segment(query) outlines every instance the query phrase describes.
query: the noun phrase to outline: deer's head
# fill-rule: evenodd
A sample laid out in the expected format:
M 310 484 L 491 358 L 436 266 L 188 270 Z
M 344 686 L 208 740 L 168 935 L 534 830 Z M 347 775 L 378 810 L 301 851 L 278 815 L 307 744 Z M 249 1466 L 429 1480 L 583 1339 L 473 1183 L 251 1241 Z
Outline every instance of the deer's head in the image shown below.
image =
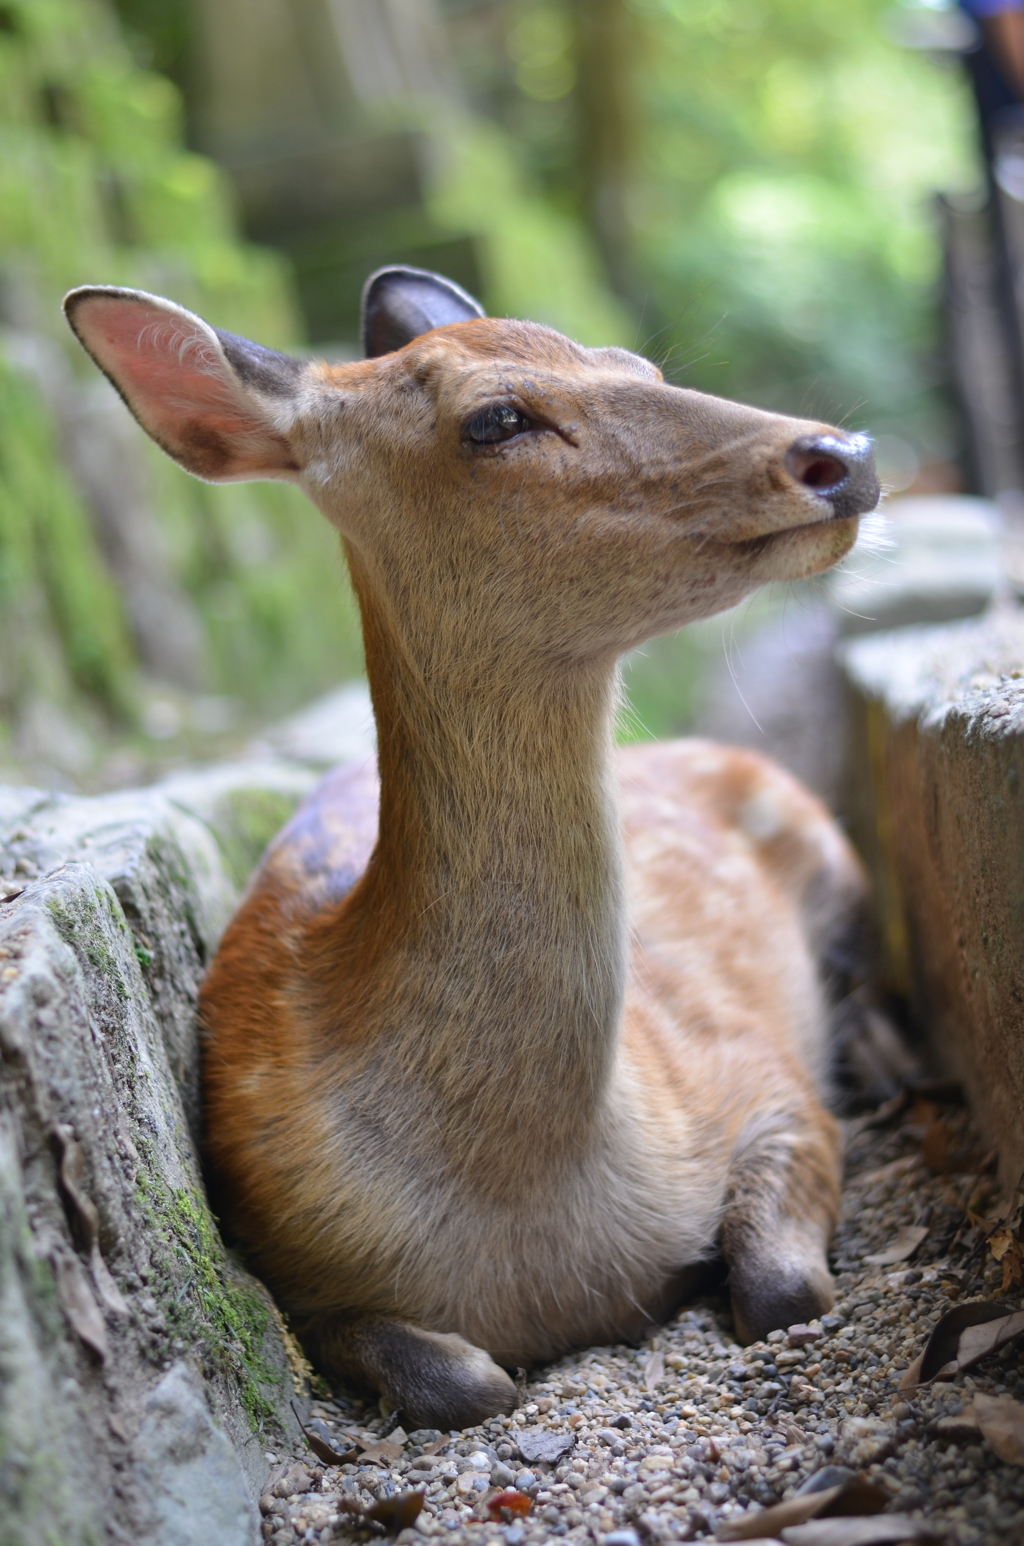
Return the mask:
M 439 276 L 396 267 L 372 276 L 364 297 L 364 362 L 340 365 L 295 360 L 214 328 L 170 301 L 128 290 L 90 286 L 71 292 L 64 305 L 73 330 L 150 435 L 185 469 L 206 480 L 285 479 L 299 484 L 346 538 L 361 595 L 415 655 L 430 655 L 440 635 L 515 657 L 585 659 L 621 653 L 649 637 L 725 608 L 765 581 L 806 577 L 834 564 L 855 541 L 858 516 L 873 508 L 879 493 L 869 440 L 817 423 L 783 417 L 669 385 L 649 361 L 617 348 L 585 349 L 543 325 L 486 318 L 471 297 Z

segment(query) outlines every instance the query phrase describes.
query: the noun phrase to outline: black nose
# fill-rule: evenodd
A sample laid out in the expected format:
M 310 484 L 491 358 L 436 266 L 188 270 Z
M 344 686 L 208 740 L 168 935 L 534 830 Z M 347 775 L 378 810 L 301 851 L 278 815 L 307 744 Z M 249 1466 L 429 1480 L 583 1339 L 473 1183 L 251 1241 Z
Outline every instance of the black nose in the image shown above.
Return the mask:
M 805 437 L 793 443 L 786 455 L 786 467 L 793 478 L 831 506 L 831 513 L 837 518 L 845 519 L 866 513 L 875 507 L 881 492 L 875 469 L 871 437 L 859 435 L 825 435 Z

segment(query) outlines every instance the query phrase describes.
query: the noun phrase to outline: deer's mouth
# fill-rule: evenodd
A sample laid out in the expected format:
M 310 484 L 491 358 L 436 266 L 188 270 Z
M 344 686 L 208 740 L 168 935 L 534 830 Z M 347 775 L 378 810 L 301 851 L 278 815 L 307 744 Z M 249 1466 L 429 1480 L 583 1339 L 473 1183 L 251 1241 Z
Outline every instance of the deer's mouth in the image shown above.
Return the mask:
M 845 535 L 850 531 L 851 543 L 855 540 L 859 515 L 843 516 L 831 515 L 824 519 L 776 529 L 753 537 L 741 539 L 728 545 L 732 548 L 755 556 L 772 545 L 778 545 L 784 540 L 806 535 Z

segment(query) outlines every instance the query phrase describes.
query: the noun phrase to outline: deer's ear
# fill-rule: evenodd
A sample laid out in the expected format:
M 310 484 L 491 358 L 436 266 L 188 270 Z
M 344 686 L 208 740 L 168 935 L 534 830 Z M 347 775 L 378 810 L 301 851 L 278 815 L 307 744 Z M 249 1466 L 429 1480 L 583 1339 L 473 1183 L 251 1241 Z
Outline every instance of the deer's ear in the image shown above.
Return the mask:
M 477 301 L 455 283 L 436 274 L 409 267 L 398 266 L 380 269 L 370 276 L 364 288 L 362 302 L 361 342 L 366 357 L 372 358 L 395 351 L 432 329 L 449 324 L 483 317 L 485 313 Z
M 71 291 L 64 299 L 64 312 L 79 341 L 114 385 L 139 423 L 173 459 L 194 475 L 209 481 L 238 481 L 261 478 L 288 479 L 299 471 L 299 464 L 287 433 L 303 363 L 211 327 L 203 320 L 171 302 L 142 292 L 111 287 L 84 287 Z

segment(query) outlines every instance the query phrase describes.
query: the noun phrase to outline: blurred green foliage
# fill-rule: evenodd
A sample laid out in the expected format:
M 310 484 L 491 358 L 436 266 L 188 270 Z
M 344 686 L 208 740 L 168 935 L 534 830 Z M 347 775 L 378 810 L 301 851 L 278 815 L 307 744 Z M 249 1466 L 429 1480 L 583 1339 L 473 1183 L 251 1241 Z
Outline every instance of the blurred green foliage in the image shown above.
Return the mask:
M 935 190 L 978 186 L 973 108 L 959 67 L 899 47 L 891 35 L 891 0 L 444 0 L 472 103 L 511 132 L 527 170 L 566 219 L 588 224 L 603 249 L 607 270 L 632 315 L 632 344 L 662 365 L 671 381 L 782 411 L 870 429 L 923 463 L 955 460 L 959 430 L 946 398 L 940 334 L 941 249 L 931 200 Z M 721 655 L 721 626 L 653 642 L 627 661 L 624 737 L 672 734 L 691 723 L 709 653 Z M 763 610 L 747 608 L 731 627 L 740 632 Z
M 639 345 L 681 382 L 792 412 L 816 413 L 910 436 L 924 457 L 949 455 L 951 435 L 936 352 L 941 255 L 929 197 L 935 190 L 977 185 L 972 109 L 960 70 L 898 46 L 891 37 L 889 0 L 445 0 L 473 103 L 509 128 L 553 205 L 590 223 L 605 247 L 625 247 L 629 273 L 616 281 L 633 312 Z M 615 144 L 594 152 L 611 102 L 619 117 Z
M 62 468 L 51 419 L 28 381 L 8 366 L 0 354 L 0 704 L 19 704 L 30 698 L 66 697 L 69 690 L 83 692 L 116 714 L 128 715 L 131 701 L 131 649 L 117 592 L 98 552 L 86 512 Z
M 0 729 L 24 712 L 24 693 L 43 689 L 10 662 L 54 657 L 53 639 L 62 640 L 63 670 L 56 661 L 45 688 L 49 698 L 102 711 L 110 721 L 130 722 L 133 712 L 133 649 L 121 606 L 93 535 L 88 511 L 61 466 L 53 408 L 30 377 L 19 373 L 12 339 L 22 332 L 49 336 L 83 384 L 96 374 L 64 325 L 59 303 L 65 289 L 84 282 L 120 283 L 172 295 L 216 324 L 284 348 L 302 337 L 285 269 L 277 255 L 239 240 L 226 179 L 210 161 L 185 151 L 179 94 L 169 80 L 136 68 L 122 43 L 113 14 L 100 0 L 8 0 L 0 9 L 0 319 L 0 396 L 4 419 L 0 440 L 0 582 L 23 598 L 18 606 L 0 600 Z M 236 695 L 253 711 L 273 713 L 359 670 L 358 630 L 336 538 L 296 492 L 278 484 L 209 488 L 190 479 L 148 446 L 152 496 L 178 584 L 187 592 L 203 626 L 203 689 Z
M 907 434 L 926 456 L 949 455 L 949 435 L 935 356 L 941 257 L 929 199 L 934 190 L 976 181 L 970 108 L 961 75 L 895 45 L 886 35 L 887 0 L 631 0 L 639 34 L 636 65 L 646 84 L 638 127 L 637 178 L 628 202 L 640 274 L 667 329 L 663 347 L 702 355 L 685 374 L 692 383 L 787 410 L 843 419 Z
M 680 383 L 907 439 L 924 461 L 955 452 L 937 348 L 939 250 L 928 201 L 932 188 L 970 185 L 976 178 L 969 104 L 959 75 L 888 40 L 885 0 L 440 0 L 465 101 L 386 104 L 377 123 L 421 125 L 438 149 L 427 203 L 437 232 L 475 236 L 488 309 L 547 321 L 585 342 L 640 346 Z M 141 56 L 188 86 L 190 6 L 183 0 L 6 0 L 0 7 L 0 316 L 8 327 L 49 335 L 83 383 L 93 370 L 66 334 L 57 303 L 64 288 L 87 280 L 131 284 L 172 296 L 219 325 L 283 348 L 302 341 L 286 268 L 279 256 L 239 240 L 228 183 L 213 163 L 186 150 L 180 93 L 167 77 L 140 67 Z M 277 712 L 359 669 L 358 630 L 334 536 L 292 489 L 264 484 L 215 489 L 193 482 L 148 448 L 153 495 L 175 574 L 202 622 L 204 689 L 238 696 L 257 714 Z M 0 389 L 40 469 L 28 494 L 24 462 L 0 439 L 0 494 L 18 514 L 0 520 L 0 585 L 34 601 L 0 608 L 0 729 L 16 717 L 20 692 L 83 695 L 114 719 L 132 716 L 134 669 L 130 631 L 91 530 L 89 513 L 62 472 L 51 410 L 9 353 Z M 657 642 L 627 664 L 631 734 L 666 733 L 688 723 L 708 646 L 694 638 Z M 115 23 L 117 12 L 134 33 L 134 62 Z

